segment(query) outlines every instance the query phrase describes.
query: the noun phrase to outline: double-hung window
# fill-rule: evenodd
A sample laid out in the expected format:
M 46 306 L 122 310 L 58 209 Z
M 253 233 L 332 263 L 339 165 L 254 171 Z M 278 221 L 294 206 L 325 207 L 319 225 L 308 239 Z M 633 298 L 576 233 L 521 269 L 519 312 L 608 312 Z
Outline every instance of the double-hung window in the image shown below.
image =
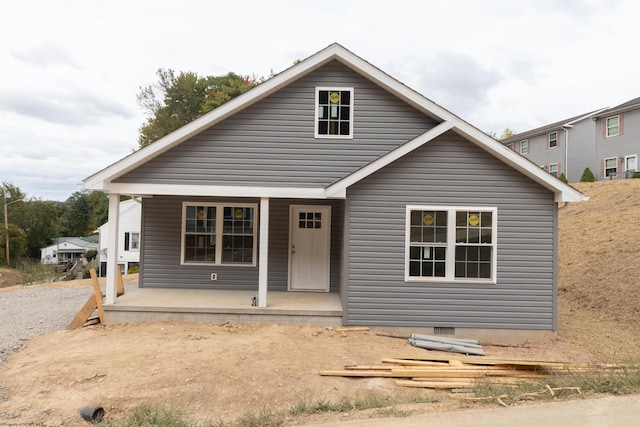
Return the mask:
M 558 163 L 553 163 L 549 165 L 548 170 L 549 173 L 557 177 L 558 175 Z
M 318 87 L 316 90 L 316 107 L 315 136 L 318 138 L 353 138 L 353 88 L 325 87 Z
M 138 251 L 139 249 L 139 233 L 135 232 L 125 232 L 124 239 L 124 250 L 127 251 Z
M 257 241 L 256 234 L 256 219 L 257 205 L 253 204 L 194 203 L 183 202 L 182 255 L 182 264 L 191 264 L 238 265 L 255 265 Z
M 496 275 L 496 246 L 497 208 L 489 207 L 453 207 L 407 206 L 406 217 L 405 281 L 464 282 L 482 282 L 495 283 Z
M 529 149 L 528 140 L 522 140 L 520 143 L 520 154 L 523 155 L 527 154 L 529 153 Z
M 606 158 L 604 161 L 604 177 L 613 177 L 617 176 L 618 157 L 613 157 L 615 158 Z
M 620 131 L 620 116 L 618 115 L 606 118 L 606 137 L 610 137 L 619 135 Z
M 550 132 L 548 136 L 548 146 L 549 148 L 553 148 L 557 147 L 557 132 Z

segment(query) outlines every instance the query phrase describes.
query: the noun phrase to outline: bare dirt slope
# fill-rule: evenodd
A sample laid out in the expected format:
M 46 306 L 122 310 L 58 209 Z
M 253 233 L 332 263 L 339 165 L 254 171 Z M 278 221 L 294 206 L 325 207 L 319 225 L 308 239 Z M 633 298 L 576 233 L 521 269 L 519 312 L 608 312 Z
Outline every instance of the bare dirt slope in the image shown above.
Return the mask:
M 233 419 L 245 413 L 289 408 L 297 403 L 366 395 L 415 396 L 434 400 L 431 404 L 413 405 L 411 410 L 430 411 L 461 405 L 439 393 L 396 387 L 390 379 L 350 379 L 318 376 L 320 370 L 339 369 L 348 364 L 379 364 L 382 358 L 426 352 L 410 346 L 403 340 L 380 336 L 375 332 L 339 332 L 333 329 L 309 326 L 161 323 L 144 325 L 94 326 L 71 331 L 60 331 L 30 340 L 22 350 L 11 356 L 0 372 L 0 423 L 42 423 L 46 425 L 87 425 L 78 415 L 78 407 L 97 404 L 105 408 L 108 421 L 116 420 L 132 408 L 143 403 L 173 405 L 193 420 L 214 422 Z M 638 242 L 640 238 L 640 180 L 575 185 L 592 199 L 588 203 L 571 204 L 560 212 L 560 330 L 555 341 L 530 343 L 527 348 L 484 347 L 488 356 L 575 361 L 620 361 L 640 359 L 640 340 Z M 345 415 L 322 414 L 322 419 L 336 418 L 340 420 L 377 414 L 355 412 Z M 317 419 L 309 416 L 290 420 L 289 424 L 303 424 Z

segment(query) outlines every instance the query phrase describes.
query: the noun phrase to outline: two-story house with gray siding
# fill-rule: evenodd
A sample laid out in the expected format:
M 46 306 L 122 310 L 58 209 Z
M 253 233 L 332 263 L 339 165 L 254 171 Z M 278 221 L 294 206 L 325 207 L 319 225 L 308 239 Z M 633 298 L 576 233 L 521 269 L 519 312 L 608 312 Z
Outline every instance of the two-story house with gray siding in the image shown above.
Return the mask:
M 501 141 L 505 145 L 533 162 L 554 176 L 564 174 L 569 182 L 579 182 L 587 166 L 598 180 L 609 179 L 623 179 L 631 177 L 638 169 L 638 154 L 640 150 L 640 97 L 613 108 L 604 108 L 540 127 L 514 135 Z
M 244 316 L 286 311 L 278 304 L 285 295 L 304 296 L 308 302 L 332 294 L 339 303 L 340 324 L 452 331 L 472 330 L 550 332 L 557 329 L 557 246 L 558 203 L 583 201 L 581 193 L 338 44 L 333 44 L 183 127 L 83 180 L 84 188 L 110 193 L 109 225 L 116 227 L 120 194 L 135 195 L 142 200 L 140 247 L 140 291 L 173 291 L 170 305 L 180 305 L 181 297 L 198 290 L 199 312 L 212 311 L 217 297 L 230 298 L 241 291 L 255 293 L 254 307 Z M 108 271 L 105 307 L 107 317 L 133 292 L 116 299 L 115 275 Z M 118 251 L 108 251 L 108 269 L 117 268 Z M 118 248 L 117 230 L 109 231 L 109 248 Z M 231 316 L 233 311 L 227 305 L 221 315 Z M 161 310 L 155 306 L 154 320 Z

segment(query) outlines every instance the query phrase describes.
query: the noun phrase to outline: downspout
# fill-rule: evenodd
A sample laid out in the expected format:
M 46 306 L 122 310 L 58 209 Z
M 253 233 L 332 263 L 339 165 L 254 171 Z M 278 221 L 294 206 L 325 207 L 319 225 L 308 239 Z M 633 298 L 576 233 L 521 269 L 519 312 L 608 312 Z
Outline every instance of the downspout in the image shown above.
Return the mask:
M 565 132 L 565 163 L 564 168 L 566 173 L 567 181 L 568 179 L 569 172 L 568 163 L 568 158 L 569 136 L 569 129 L 574 127 L 570 124 L 566 124 L 561 126 L 561 127 Z

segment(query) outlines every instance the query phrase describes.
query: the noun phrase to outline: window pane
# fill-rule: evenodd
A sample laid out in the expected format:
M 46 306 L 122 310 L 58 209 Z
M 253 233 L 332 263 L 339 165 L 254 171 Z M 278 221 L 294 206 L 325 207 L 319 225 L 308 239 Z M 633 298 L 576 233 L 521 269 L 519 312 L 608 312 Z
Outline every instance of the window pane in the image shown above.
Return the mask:
M 320 91 L 319 92 L 319 104 L 328 104 L 329 100 L 329 98 L 328 91 L 324 90 Z

